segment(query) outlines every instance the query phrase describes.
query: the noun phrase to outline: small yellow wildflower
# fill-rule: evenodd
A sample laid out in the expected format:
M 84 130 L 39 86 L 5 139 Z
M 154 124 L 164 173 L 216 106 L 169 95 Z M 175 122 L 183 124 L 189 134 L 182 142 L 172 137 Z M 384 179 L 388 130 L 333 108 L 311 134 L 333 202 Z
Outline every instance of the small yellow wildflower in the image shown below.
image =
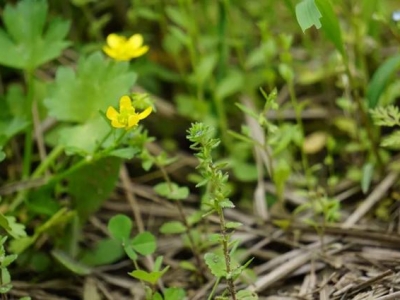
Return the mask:
M 139 113 L 136 112 L 132 104 L 131 98 L 128 96 L 121 96 L 119 103 L 119 113 L 115 108 L 110 106 L 107 110 L 106 115 L 109 120 L 111 120 L 111 125 L 116 128 L 124 128 L 127 130 L 138 125 L 139 121 L 145 118 L 153 111 L 151 106 L 145 109 L 143 112 Z
M 146 53 L 149 49 L 149 47 L 143 44 L 143 36 L 139 34 L 135 34 L 128 38 L 114 34 L 109 34 L 106 39 L 107 45 L 103 47 L 103 51 L 110 57 L 116 60 L 121 61 L 128 61 L 132 59 L 140 56 Z

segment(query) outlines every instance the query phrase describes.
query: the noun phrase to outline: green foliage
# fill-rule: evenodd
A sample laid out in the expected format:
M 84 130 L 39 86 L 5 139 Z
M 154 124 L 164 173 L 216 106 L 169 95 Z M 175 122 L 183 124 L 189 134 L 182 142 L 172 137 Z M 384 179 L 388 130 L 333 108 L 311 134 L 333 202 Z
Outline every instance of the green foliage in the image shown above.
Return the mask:
M 171 200 L 183 200 L 187 198 L 189 194 L 189 189 L 186 187 L 179 187 L 177 184 L 164 182 L 165 183 L 160 183 L 155 186 L 154 189 L 157 194 Z
M 130 218 L 125 215 L 119 215 L 121 214 L 113 216 L 109 221 L 108 224 L 108 230 L 110 234 L 113 238 L 121 241 L 122 242 L 127 240 L 130 238 L 132 229 L 132 222 Z
M 367 89 L 367 93 L 368 107 L 374 109 L 378 104 L 381 96 L 393 76 L 394 76 L 395 72 L 399 70 L 400 66 L 400 54 L 386 59 L 374 73 L 368 85 Z
M 129 71 L 128 64 L 121 62 L 115 62 L 105 59 L 101 53 L 96 52 L 91 55 L 79 60 L 76 72 L 71 68 L 67 67 L 60 67 L 57 71 L 55 82 L 49 97 L 45 100 L 45 104 L 49 111 L 49 115 L 54 117 L 61 121 L 84 123 L 91 119 L 99 116 L 99 110 L 105 111 L 108 106 L 115 105 L 122 95 L 126 94 L 135 81 L 136 77 L 135 73 Z
M 6 255 L 5 247 L 4 245 L 7 239 L 7 237 L 2 236 L 4 237 L 0 237 L 0 277 L 1 283 L 0 290 L 0 294 L 5 294 L 9 292 L 12 288 L 13 287 L 11 283 L 11 276 L 8 270 L 9 265 L 15 261 L 18 255 L 14 254 L 10 255 Z
M 321 28 L 322 24 L 321 25 L 320 19 L 322 16 L 315 2 L 315 0 L 304 0 L 302 1 L 296 5 L 296 14 L 297 20 L 303 32 L 309 28 L 313 26 L 314 26 L 318 29 Z
M 204 259 L 212 274 L 217 277 L 227 277 L 226 265 L 224 256 L 221 254 L 209 253 L 204 254 Z
M 0 29 L 0 47 L 2 50 L 0 54 L 0 64 L 15 68 L 27 70 L 33 70 L 43 64 L 59 56 L 64 49 L 69 45 L 69 42 L 63 40 L 69 31 L 69 22 L 63 21 L 57 18 L 48 24 L 44 31 L 48 12 L 48 6 L 46 0 L 21 0 L 15 7 L 9 4 L 6 5 L 3 14 L 3 20 L 6 31 Z
M 377 107 L 374 109 L 370 110 L 370 112 L 375 124 L 379 126 L 388 126 L 386 127 L 400 126 L 400 112 L 398 107 L 397 106 L 389 105 L 391 106 L 383 107 Z
M 87 165 L 71 173 L 68 177 L 68 191 L 73 198 L 74 207 L 80 217 L 84 220 L 100 208 L 101 204 L 107 199 L 113 190 L 117 181 L 119 174 L 119 170 L 121 163 L 121 159 L 109 157 L 110 158 L 104 158 Z
M 153 285 L 168 271 L 169 267 L 165 267 L 162 271 L 157 271 L 149 272 L 142 270 L 135 270 L 127 274 L 137 279 Z
M 163 224 L 160 229 L 160 232 L 164 234 L 175 234 L 184 233 L 186 230 L 186 228 L 182 222 L 176 221 L 171 221 Z

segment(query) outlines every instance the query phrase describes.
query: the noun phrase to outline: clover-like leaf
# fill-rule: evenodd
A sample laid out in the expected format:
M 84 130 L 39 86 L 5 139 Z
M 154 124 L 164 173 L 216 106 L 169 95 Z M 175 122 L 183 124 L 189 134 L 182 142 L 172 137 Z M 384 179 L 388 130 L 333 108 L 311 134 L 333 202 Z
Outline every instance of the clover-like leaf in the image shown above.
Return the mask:
M 135 278 L 149 283 L 153 285 L 160 279 L 169 268 L 169 266 L 167 266 L 161 271 L 147 272 L 143 270 L 135 270 L 128 274 Z
M 113 238 L 120 240 L 125 240 L 129 239 L 131 233 L 132 227 L 132 221 L 128 216 L 120 214 L 114 216 L 109 220 L 108 225 L 108 230 Z
M 154 236 L 149 232 L 143 232 L 139 234 L 133 239 L 131 244 L 134 250 L 143 255 L 148 255 L 154 253 L 154 252 L 156 248 L 156 240 Z
M 155 186 L 154 189 L 157 194 L 171 200 L 183 200 L 187 198 L 189 194 L 189 189 L 186 187 L 179 187 L 177 184 L 173 183 L 160 183 Z
M 128 71 L 129 64 L 125 62 L 115 62 L 105 59 L 101 53 L 97 52 L 79 61 L 76 73 L 70 67 L 62 67 L 58 69 L 56 76 L 55 84 L 48 98 L 44 102 L 49 111 L 49 114 L 62 121 L 66 121 L 84 123 L 88 120 L 99 116 L 99 111 L 105 111 L 110 106 L 115 106 L 122 95 L 127 94 L 136 79 L 136 74 Z
M 0 48 L 2 49 L 0 53 L 0 64 L 15 68 L 29 70 L 33 70 L 39 66 L 59 56 L 63 50 L 69 45 L 69 42 L 64 40 L 69 30 L 69 22 L 56 19 L 45 26 L 48 10 L 48 6 L 46 0 L 22 0 L 15 6 L 8 4 L 5 8 L 3 14 L 3 21 L 6 31 L 0 28 Z

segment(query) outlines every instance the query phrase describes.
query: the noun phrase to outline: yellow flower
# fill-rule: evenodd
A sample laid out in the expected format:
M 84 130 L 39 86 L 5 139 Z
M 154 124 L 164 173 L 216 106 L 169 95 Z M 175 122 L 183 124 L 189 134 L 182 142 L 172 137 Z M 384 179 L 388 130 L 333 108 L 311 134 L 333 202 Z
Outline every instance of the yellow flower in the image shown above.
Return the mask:
M 132 105 L 131 97 L 127 96 L 121 96 L 119 104 L 119 113 L 115 108 L 110 106 L 107 110 L 106 115 L 109 120 L 111 120 L 111 125 L 116 128 L 124 128 L 127 130 L 138 125 L 139 121 L 145 118 L 153 111 L 151 106 L 147 108 L 141 113 L 137 113 Z
M 107 45 L 103 47 L 103 51 L 109 56 L 114 59 L 120 61 L 128 61 L 132 59 L 140 56 L 144 54 L 148 51 L 149 47 L 143 44 L 143 36 L 139 34 L 133 34 L 128 40 L 126 37 L 115 34 L 109 34 L 106 39 Z

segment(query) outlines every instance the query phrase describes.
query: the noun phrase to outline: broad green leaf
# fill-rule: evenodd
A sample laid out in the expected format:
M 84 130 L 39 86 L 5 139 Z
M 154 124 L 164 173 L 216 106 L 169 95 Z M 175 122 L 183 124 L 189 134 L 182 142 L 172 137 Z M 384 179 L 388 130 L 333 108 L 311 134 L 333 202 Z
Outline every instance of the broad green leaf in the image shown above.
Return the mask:
M 214 276 L 219 277 L 225 277 L 227 276 L 225 259 L 224 258 L 222 254 L 208 253 L 207 252 L 204 256 L 205 261 L 211 272 Z
M 168 288 L 164 290 L 164 300 L 184 300 L 186 296 L 185 290 L 181 288 Z
M 297 20 L 303 32 L 309 28 L 313 26 L 314 26 L 318 29 L 322 27 L 320 20 L 322 16 L 315 2 L 315 0 L 304 0 L 302 1 L 296 5 L 296 14 Z
M 77 154 L 82 156 L 86 156 L 90 154 L 94 154 L 99 147 L 99 143 L 110 130 L 110 127 L 102 117 L 99 116 L 94 118 L 90 119 L 85 123 L 81 125 L 70 126 L 70 127 L 60 129 L 58 133 L 59 137 L 58 143 L 64 147 L 67 154 L 70 155 Z
M 134 250 L 143 255 L 148 255 L 153 254 L 156 248 L 156 240 L 154 236 L 149 232 L 144 232 L 139 234 L 132 240 L 131 244 Z
M 370 163 L 365 163 L 362 170 L 362 174 L 361 185 L 362 191 L 365 195 L 367 193 L 370 187 L 373 177 L 374 165 Z
M 400 53 L 384 61 L 376 71 L 373 75 L 371 80 L 368 85 L 366 94 L 369 108 L 375 108 L 377 105 L 382 94 L 390 81 L 394 75 L 400 68 Z
M 163 298 L 160 293 L 156 292 L 158 293 L 156 293 L 152 296 L 151 300 L 163 300 Z
M 91 269 L 68 255 L 68 254 L 60 250 L 55 249 L 51 251 L 52 256 L 60 263 L 65 267 L 74 273 L 80 275 L 88 275 L 91 273 Z
M 184 233 L 186 230 L 186 228 L 182 222 L 176 221 L 171 221 L 163 224 L 160 229 L 160 232 L 164 234 L 177 234 Z
M 129 239 L 131 234 L 132 228 L 132 221 L 128 216 L 120 214 L 114 216 L 109 220 L 108 225 L 108 230 L 110 234 L 113 238 L 121 241 Z
M 106 111 L 109 106 L 117 107 L 119 98 L 128 92 L 130 88 L 136 80 L 136 74 L 128 71 L 129 64 L 125 62 L 116 62 L 106 59 L 99 51 L 87 57 L 79 60 L 76 73 L 72 68 L 66 67 L 62 67 L 58 68 L 56 75 L 55 83 L 49 97 L 44 102 L 49 111 L 49 114 L 62 121 L 78 122 L 83 123 L 92 118 L 99 116 L 99 111 Z
M 86 251 L 82 258 L 81 257 L 80 262 L 86 265 L 91 266 L 109 265 L 121 259 L 124 255 L 124 251 L 120 241 L 116 239 L 102 239 L 96 244 L 94 249 Z
M 128 274 L 135 278 L 149 283 L 153 285 L 160 279 L 169 268 L 169 266 L 168 266 L 161 271 L 154 272 L 150 272 L 150 273 L 143 270 L 135 270 Z
M 64 49 L 70 44 L 64 40 L 69 30 L 69 22 L 56 19 L 45 26 L 48 10 L 48 6 L 46 0 L 22 0 L 15 6 L 8 4 L 5 8 L 3 14 L 3 21 L 6 31 L 0 29 L 0 48 L 2 49 L 0 53 L 0 64 L 16 68 L 28 70 L 33 70 L 43 64 L 59 56 Z
M 171 200 L 183 200 L 187 198 L 189 194 L 189 189 L 186 187 L 180 187 L 175 183 L 170 183 L 162 182 L 164 183 L 157 184 L 154 188 L 155 192 L 161 196 Z
M 113 157 L 107 157 L 87 165 L 75 171 L 67 178 L 69 183 L 68 186 L 68 190 L 72 198 L 73 205 L 80 217 L 85 219 L 100 208 L 101 204 L 107 199 L 113 190 L 118 179 L 121 160 Z

